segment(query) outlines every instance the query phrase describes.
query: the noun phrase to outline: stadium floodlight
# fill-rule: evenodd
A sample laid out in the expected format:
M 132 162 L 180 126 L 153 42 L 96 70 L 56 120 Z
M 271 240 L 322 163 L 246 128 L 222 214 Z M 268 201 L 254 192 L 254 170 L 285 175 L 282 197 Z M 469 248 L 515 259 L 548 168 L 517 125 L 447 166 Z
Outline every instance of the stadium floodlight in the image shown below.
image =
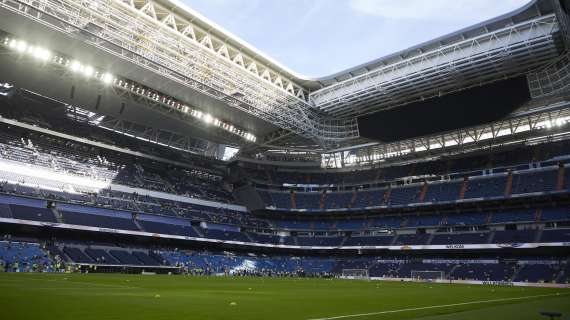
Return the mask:
M 108 73 L 104 73 L 101 77 L 101 81 L 106 84 L 111 84 L 113 82 L 114 78 L 114 76 L 112 74 Z
M 79 72 L 81 71 L 83 67 L 79 61 L 75 60 L 69 64 L 70 69 L 74 72 Z
M 560 118 L 558 118 L 554 121 L 557 126 L 562 126 L 564 123 L 564 119 Z
M 19 40 L 21 41 L 16 41 L 15 46 L 16 51 L 21 52 L 25 52 L 27 50 L 28 46 L 26 42 Z
M 212 123 L 213 119 L 213 118 L 210 114 L 206 114 L 204 117 L 204 121 L 208 124 Z
M 193 109 L 181 103 L 175 99 L 169 96 L 159 94 L 151 90 L 146 90 L 134 83 L 115 77 L 112 73 L 101 71 L 90 65 L 84 64 L 78 60 L 53 53 L 49 50 L 40 46 L 29 44 L 22 40 L 17 39 L 3 38 L 3 44 L 13 50 L 30 56 L 40 61 L 47 61 L 64 66 L 74 73 L 82 75 L 86 78 L 94 78 L 107 85 L 113 84 L 159 102 L 176 108 L 185 113 L 189 113 L 194 117 L 202 120 L 208 125 L 213 125 L 223 129 L 233 134 L 241 136 L 243 139 L 255 142 L 256 138 L 253 134 L 237 129 L 232 125 L 201 111 Z
M 82 71 L 83 71 L 83 73 L 86 77 L 90 77 L 93 76 L 94 72 L 95 72 L 93 68 L 94 67 L 92 67 L 88 65 L 89 66 L 85 66 Z
M 30 47 L 30 49 L 29 50 L 33 57 L 34 57 L 39 60 L 44 61 L 46 61 L 50 59 L 52 55 L 50 51 L 46 49 L 39 47 Z

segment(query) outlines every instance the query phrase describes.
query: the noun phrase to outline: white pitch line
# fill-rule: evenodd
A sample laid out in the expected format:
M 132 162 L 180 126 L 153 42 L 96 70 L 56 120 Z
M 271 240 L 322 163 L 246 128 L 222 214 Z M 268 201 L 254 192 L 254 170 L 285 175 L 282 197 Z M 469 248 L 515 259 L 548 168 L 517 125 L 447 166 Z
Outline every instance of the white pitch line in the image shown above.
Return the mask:
M 352 318 L 362 317 L 369 316 L 387 314 L 398 313 L 402 312 L 422 310 L 442 308 L 452 307 L 459 306 L 475 304 L 483 304 L 487 303 L 508 301 L 528 299 L 534 298 L 556 296 L 568 295 L 570 293 L 557 293 L 555 294 L 548 294 L 508 298 L 475 301 L 459 303 L 421 307 L 409 308 L 394 310 L 383 311 L 366 313 L 347 315 L 329 317 L 319 318 L 312 318 L 306 320 L 330 320 Z

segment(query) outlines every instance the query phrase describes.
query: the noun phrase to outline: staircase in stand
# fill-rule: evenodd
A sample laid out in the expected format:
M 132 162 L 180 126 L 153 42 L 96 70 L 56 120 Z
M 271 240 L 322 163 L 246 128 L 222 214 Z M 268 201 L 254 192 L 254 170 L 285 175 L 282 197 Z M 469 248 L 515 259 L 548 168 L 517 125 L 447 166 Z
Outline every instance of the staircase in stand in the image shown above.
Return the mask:
M 382 199 L 381 200 L 381 205 L 387 205 L 389 202 L 391 194 L 391 188 L 387 189 L 384 194 Z
M 353 208 L 357 198 L 357 192 L 358 191 L 354 190 L 350 201 L 349 208 Z
M 493 243 L 494 238 L 495 234 L 496 231 L 491 231 L 493 232 L 490 232 L 489 238 L 488 238 L 486 243 L 489 244 Z
M 65 222 L 62 215 L 61 214 L 55 207 L 51 207 L 50 209 L 54 215 L 58 223 L 65 223 Z
M 541 220 L 542 213 L 542 209 L 541 208 L 537 208 L 535 211 L 534 217 L 534 221 L 536 222 L 540 222 Z
M 430 245 L 432 241 L 436 234 L 437 233 L 431 233 L 426 243 L 426 245 Z
M 132 219 L 134 223 L 140 231 L 146 231 L 143 226 L 139 223 L 138 218 L 138 216 L 135 212 L 132 217 Z
M 326 190 L 323 190 L 321 194 L 320 199 L 319 207 L 320 209 L 324 209 L 326 201 Z
M 507 182 L 506 183 L 504 196 L 506 197 L 510 197 L 512 193 L 513 181 L 513 175 L 512 171 L 509 171 L 507 178 Z
M 566 264 L 560 264 L 559 269 L 560 267 L 558 275 L 555 277 L 554 282 L 557 283 L 561 283 L 564 276 L 565 276 L 565 272 L 566 266 L 570 264 L 570 260 L 569 258 L 566 262 Z
M 426 194 L 428 189 L 428 185 L 425 181 L 420 192 L 420 193 L 418 201 L 419 203 L 424 202 Z
M 297 205 L 296 207 L 296 193 L 293 191 L 291 191 L 291 207 L 294 209 L 296 209 Z
M 565 170 L 566 170 L 563 164 L 561 163 L 559 166 L 557 181 L 556 190 L 559 191 L 564 189 L 565 181 Z
M 468 177 L 464 177 L 464 178 L 460 191 L 459 196 L 459 200 L 463 200 L 465 198 L 465 194 L 467 190 L 469 182 L 469 181 Z
M 204 235 L 200 230 L 200 228 L 196 228 L 195 226 L 192 226 L 192 228 L 196 233 L 197 234 L 201 237 L 204 237 Z
M 492 213 L 488 213 L 486 217 L 486 224 L 490 224 L 492 221 L 493 215 Z
M 389 245 L 392 246 L 397 242 L 397 239 L 399 235 L 397 233 L 393 238 Z
M 511 279 L 510 277 L 510 281 L 514 281 L 517 277 L 520 272 L 524 267 L 524 264 L 523 266 L 515 265 L 513 268 L 513 273 Z

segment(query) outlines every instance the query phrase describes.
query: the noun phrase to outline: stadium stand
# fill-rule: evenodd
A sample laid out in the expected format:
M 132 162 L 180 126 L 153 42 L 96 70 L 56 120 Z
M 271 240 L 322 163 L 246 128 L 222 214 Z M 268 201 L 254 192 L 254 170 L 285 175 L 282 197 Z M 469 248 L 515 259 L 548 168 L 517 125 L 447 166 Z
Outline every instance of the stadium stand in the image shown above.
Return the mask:
M 392 258 L 372 256 L 363 257 L 318 258 L 307 256 L 269 256 L 245 255 L 227 252 L 202 252 L 171 250 L 146 250 L 115 247 L 109 244 L 93 245 L 75 243 L 71 244 L 60 243 L 52 247 L 63 248 L 61 252 L 68 262 L 83 263 L 102 266 L 109 265 L 142 266 L 152 267 L 169 266 L 183 269 L 190 273 L 200 275 L 227 274 L 237 275 L 290 277 L 295 276 L 317 276 L 322 277 L 340 275 L 344 269 L 366 269 L 372 277 L 389 278 L 411 278 L 414 270 L 439 272 L 455 280 L 505 281 L 526 282 L 567 283 L 568 267 L 567 261 L 548 258 L 529 260 L 522 256 L 503 261 L 492 259 L 449 259 L 433 257 L 416 260 L 403 260 Z M 0 246 L 0 256 L 6 271 L 55 271 L 54 250 L 32 242 L 15 242 L 1 241 Z

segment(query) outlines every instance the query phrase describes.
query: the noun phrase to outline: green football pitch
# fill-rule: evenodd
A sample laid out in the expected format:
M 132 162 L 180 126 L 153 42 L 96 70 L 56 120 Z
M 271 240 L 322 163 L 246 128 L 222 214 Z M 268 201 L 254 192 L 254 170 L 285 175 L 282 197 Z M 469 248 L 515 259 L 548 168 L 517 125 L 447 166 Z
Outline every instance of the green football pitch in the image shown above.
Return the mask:
M 172 319 L 176 320 L 199 319 L 238 319 L 242 320 L 271 319 L 346 319 L 350 320 L 391 319 L 460 319 L 464 320 L 519 319 L 547 319 L 538 315 L 540 311 L 557 311 L 563 313 L 563 320 L 570 318 L 570 289 L 557 289 L 477 286 L 471 285 L 388 282 L 353 280 L 233 278 L 216 277 L 154 276 L 106 274 L 17 274 L 0 273 L 0 318 L 8 320 L 25 319 L 71 319 L 75 320 L 94 319 Z

